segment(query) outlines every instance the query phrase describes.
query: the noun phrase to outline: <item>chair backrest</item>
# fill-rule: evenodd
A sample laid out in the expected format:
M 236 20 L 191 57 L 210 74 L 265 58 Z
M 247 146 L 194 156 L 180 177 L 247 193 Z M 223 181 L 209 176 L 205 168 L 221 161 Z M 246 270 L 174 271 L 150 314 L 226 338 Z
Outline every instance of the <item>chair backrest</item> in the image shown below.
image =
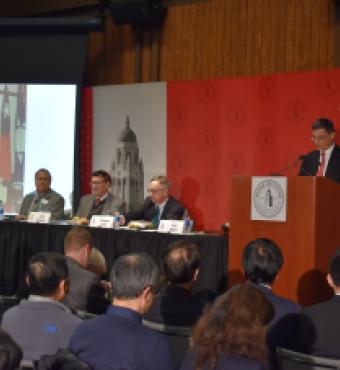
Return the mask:
M 0 295 L 0 323 L 1 323 L 3 315 L 8 309 L 19 304 L 20 300 L 21 299 L 16 296 L 6 296 Z
M 153 322 L 143 319 L 143 325 L 164 335 L 166 338 L 175 361 L 176 368 L 179 368 L 190 346 L 191 341 L 192 327 L 175 326 L 171 326 L 163 324 Z
M 20 364 L 20 369 L 23 370 L 27 370 L 34 369 L 38 368 L 36 366 L 36 361 L 28 360 L 22 360 Z
M 296 352 L 283 348 L 278 347 L 277 350 L 277 355 L 278 369 L 281 370 L 340 370 L 340 359 L 335 359 L 324 357 L 319 357 Z
M 92 313 L 80 310 L 76 310 L 75 313 L 75 315 L 79 317 L 80 319 L 85 320 L 93 318 L 97 316 L 97 315 Z

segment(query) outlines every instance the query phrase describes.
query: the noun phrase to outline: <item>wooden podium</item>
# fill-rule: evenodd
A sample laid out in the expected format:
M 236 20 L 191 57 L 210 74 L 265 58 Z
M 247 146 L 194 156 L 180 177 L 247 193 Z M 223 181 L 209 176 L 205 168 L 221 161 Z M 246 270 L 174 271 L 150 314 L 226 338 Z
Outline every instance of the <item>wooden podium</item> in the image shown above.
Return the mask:
M 284 264 L 273 287 L 274 292 L 285 297 L 299 302 L 304 305 L 322 301 L 330 297 L 332 293 L 325 280 L 325 276 L 328 271 L 328 263 L 330 257 L 340 245 L 340 185 L 332 180 L 322 177 L 303 177 L 293 176 L 287 178 L 287 222 L 261 221 L 251 221 L 251 177 L 246 176 L 232 177 L 231 198 L 231 220 L 230 224 L 228 282 L 230 287 L 243 279 L 242 275 L 241 258 L 244 247 L 250 241 L 256 238 L 265 237 L 273 240 L 278 244 L 284 254 Z

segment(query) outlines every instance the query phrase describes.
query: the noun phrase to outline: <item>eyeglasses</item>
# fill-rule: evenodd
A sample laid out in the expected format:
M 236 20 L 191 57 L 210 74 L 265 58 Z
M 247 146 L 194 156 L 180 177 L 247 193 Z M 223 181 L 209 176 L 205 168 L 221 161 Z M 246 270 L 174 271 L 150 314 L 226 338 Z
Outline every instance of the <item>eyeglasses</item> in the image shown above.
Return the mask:
M 147 192 L 152 194 L 160 192 L 166 190 L 166 188 L 162 188 L 160 189 L 147 189 Z
M 311 139 L 313 142 L 320 142 L 325 140 L 329 137 L 327 135 L 323 135 L 321 136 L 312 136 Z
M 90 184 L 90 186 L 96 186 L 101 185 L 105 183 L 104 181 L 91 181 Z

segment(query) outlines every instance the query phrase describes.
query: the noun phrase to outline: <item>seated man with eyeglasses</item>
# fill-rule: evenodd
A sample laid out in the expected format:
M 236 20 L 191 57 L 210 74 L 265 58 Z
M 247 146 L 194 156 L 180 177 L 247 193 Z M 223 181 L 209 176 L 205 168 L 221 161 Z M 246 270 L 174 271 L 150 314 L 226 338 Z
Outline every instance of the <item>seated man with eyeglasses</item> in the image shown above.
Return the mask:
M 89 364 L 93 370 L 123 369 L 128 370 L 174 370 L 173 359 L 166 338 L 162 335 L 142 325 L 142 317 L 149 309 L 154 299 L 156 286 L 159 278 L 159 269 L 151 257 L 145 254 L 125 254 L 116 259 L 111 270 L 112 302 L 105 313 L 89 320 L 84 320 L 75 331 L 70 341 L 70 350 L 82 360 Z
M 340 183 L 340 149 L 336 144 L 334 140 L 335 136 L 335 129 L 332 121 L 326 118 L 319 118 L 312 124 L 312 136 L 311 138 L 315 145 L 317 150 L 315 150 L 305 155 L 299 173 L 300 176 L 325 176 L 330 178 L 339 183 Z
M 80 203 L 78 209 L 76 213 L 76 217 L 83 219 L 88 220 L 94 215 L 114 215 L 115 210 L 121 213 L 125 210 L 125 204 L 122 199 L 112 194 L 109 190 L 111 186 L 111 179 L 110 174 L 103 170 L 97 170 L 92 173 L 92 178 L 90 183 L 92 190 L 92 194 L 85 195 L 80 199 Z
M 143 205 L 138 211 L 128 212 L 125 216 L 126 223 L 132 220 L 142 220 L 151 221 L 156 227 L 161 219 L 174 219 L 172 220 L 182 219 L 185 209 L 175 198 L 169 195 L 169 188 L 170 184 L 166 176 L 159 175 L 161 176 L 154 176 L 150 182 L 147 190 L 150 195 L 145 200 Z

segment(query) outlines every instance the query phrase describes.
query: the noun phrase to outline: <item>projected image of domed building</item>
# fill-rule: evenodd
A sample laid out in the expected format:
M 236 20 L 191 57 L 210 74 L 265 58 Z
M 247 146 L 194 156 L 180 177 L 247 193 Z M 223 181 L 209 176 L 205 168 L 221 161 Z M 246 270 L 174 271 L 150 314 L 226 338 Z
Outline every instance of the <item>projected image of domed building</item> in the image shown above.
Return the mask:
M 142 205 L 144 198 L 144 168 L 142 159 L 139 156 L 139 148 L 136 135 L 130 127 L 130 119 L 127 115 L 125 123 L 125 127 L 118 136 L 118 141 L 116 145 L 115 154 L 112 164 L 112 169 L 111 173 L 112 179 L 112 193 L 121 197 L 126 203 L 126 207 L 128 211 L 136 210 Z

